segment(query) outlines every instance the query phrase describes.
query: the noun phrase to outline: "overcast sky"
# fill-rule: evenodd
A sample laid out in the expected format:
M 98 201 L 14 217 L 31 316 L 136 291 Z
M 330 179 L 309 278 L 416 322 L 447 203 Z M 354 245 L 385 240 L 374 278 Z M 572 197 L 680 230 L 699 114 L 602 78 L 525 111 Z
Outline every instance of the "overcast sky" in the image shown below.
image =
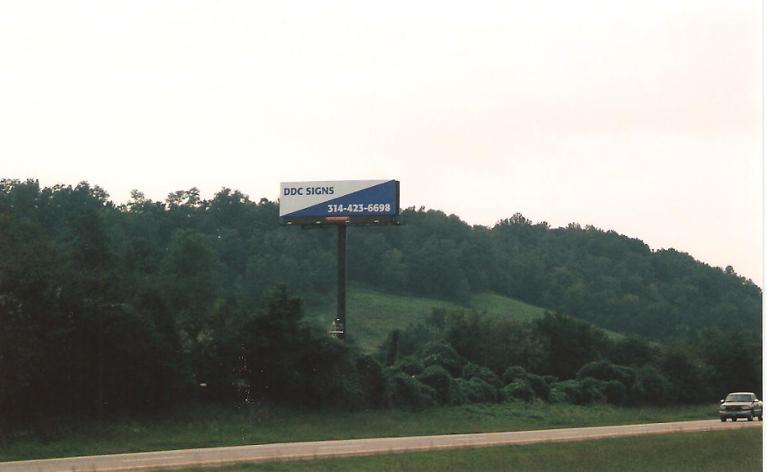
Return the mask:
M 577 221 L 642 239 L 655 249 L 673 247 L 715 266 L 733 265 L 736 271 L 762 286 L 761 1 L 530 1 L 468 2 L 208 1 L 44 2 L 0 1 L 0 178 L 38 178 L 43 185 L 87 181 L 104 187 L 116 202 L 125 202 L 134 187 L 156 200 L 172 191 L 197 186 L 207 198 L 224 186 L 238 189 L 254 198 L 277 199 L 280 181 L 366 179 L 400 179 L 403 206 L 424 206 L 456 214 L 469 223 L 490 225 L 517 212 L 558 227 Z

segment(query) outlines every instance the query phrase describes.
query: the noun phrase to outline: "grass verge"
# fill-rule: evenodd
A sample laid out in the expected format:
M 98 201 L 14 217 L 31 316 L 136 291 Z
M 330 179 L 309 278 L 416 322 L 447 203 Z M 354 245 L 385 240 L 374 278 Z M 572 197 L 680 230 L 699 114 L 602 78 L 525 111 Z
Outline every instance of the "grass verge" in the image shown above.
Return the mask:
M 715 432 L 654 435 L 581 442 L 448 450 L 444 451 L 401 454 L 389 454 L 364 457 L 243 465 L 214 469 L 222 472 L 339 471 L 425 471 L 446 472 L 471 470 L 494 471 L 518 470 L 523 471 L 621 471 L 625 472 L 656 471 L 684 472 L 761 471 L 762 430 L 757 429 Z
M 584 406 L 557 404 L 516 402 L 504 404 L 480 404 L 435 408 L 418 412 L 398 410 L 381 410 L 356 412 L 304 411 L 263 405 L 239 409 L 204 407 L 182 409 L 159 418 L 125 418 L 100 425 L 95 423 L 61 424 L 54 430 L 6 438 L 0 442 L 0 461 L 146 451 L 286 442 L 377 437 L 530 430 L 590 426 L 679 421 L 717 417 L 717 407 L 712 405 L 694 406 L 621 408 L 608 405 Z

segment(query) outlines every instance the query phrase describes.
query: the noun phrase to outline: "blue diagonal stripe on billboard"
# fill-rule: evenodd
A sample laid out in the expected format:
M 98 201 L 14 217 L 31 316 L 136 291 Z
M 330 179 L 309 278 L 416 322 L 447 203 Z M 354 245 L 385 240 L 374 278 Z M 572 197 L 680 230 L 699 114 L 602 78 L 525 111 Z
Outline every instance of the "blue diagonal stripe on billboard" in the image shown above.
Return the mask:
M 386 182 L 317 204 L 289 214 L 283 215 L 283 217 L 315 217 L 338 216 L 360 216 L 393 215 L 397 214 L 397 187 L 395 179 Z M 347 207 L 351 205 L 361 205 L 365 209 L 370 205 L 385 205 L 390 204 L 390 211 L 370 211 L 366 210 L 350 212 L 346 211 L 340 212 L 337 211 L 333 212 L 329 211 L 329 205 L 342 206 Z

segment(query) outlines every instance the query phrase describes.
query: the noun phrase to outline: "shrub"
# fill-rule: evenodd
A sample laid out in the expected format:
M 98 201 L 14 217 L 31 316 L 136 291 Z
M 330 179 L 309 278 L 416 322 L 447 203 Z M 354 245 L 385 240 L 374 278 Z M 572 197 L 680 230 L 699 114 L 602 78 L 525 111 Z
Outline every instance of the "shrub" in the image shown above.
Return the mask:
M 383 400 L 384 390 L 384 379 L 381 365 L 372 357 L 367 355 L 363 355 L 356 359 L 355 364 L 357 375 L 361 384 L 366 404 L 371 407 L 376 407 L 381 406 Z
M 544 400 L 549 400 L 550 392 L 550 387 L 545 378 L 545 377 L 526 372 L 524 368 L 520 366 L 512 366 L 506 369 L 502 377 L 504 385 L 509 385 L 516 382 L 521 382 L 527 384 L 535 396 Z M 514 398 L 523 398 L 518 396 Z
M 496 402 L 498 399 L 497 388 L 478 378 L 473 378 L 469 380 L 463 379 L 455 379 L 456 388 L 459 390 L 458 396 L 464 398 L 466 403 L 481 403 Z
M 584 378 L 589 377 L 600 380 L 607 381 L 615 380 L 621 382 L 629 390 L 634 383 L 637 375 L 633 369 L 629 367 L 616 365 L 606 360 L 596 361 L 585 364 L 577 373 L 577 378 Z
M 389 406 L 402 407 L 409 407 L 414 409 L 418 409 L 436 405 L 437 392 L 432 388 L 420 382 L 413 377 L 397 370 L 387 369 L 385 372 L 386 385 L 385 392 L 385 397 Z
M 420 374 L 424 369 L 424 363 L 419 359 L 414 356 L 410 355 L 403 358 L 394 366 L 399 370 L 407 374 L 412 376 Z
M 579 379 L 575 379 L 559 382 L 553 385 L 550 397 L 553 402 L 578 404 L 583 405 L 606 402 L 606 397 L 604 393 L 606 382 L 589 377 Z
M 561 386 L 554 388 L 557 386 L 553 386 L 550 391 L 549 400 L 550 403 L 560 404 L 565 403 L 570 403 L 569 399 L 566 393 L 564 388 Z
M 582 398 L 581 389 L 578 380 L 565 380 L 567 381 L 557 382 L 552 386 L 551 395 L 552 400 L 558 403 L 563 403 L 582 404 Z
M 589 362 L 580 368 L 576 375 L 577 378 L 591 377 L 596 379 L 609 380 L 614 378 L 613 371 L 613 365 L 610 361 L 604 360 Z
M 630 398 L 633 402 L 640 403 L 662 404 L 668 401 L 671 386 L 669 380 L 657 370 L 650 366 L 645 366 L 638 371 L 636 380 L 630 392 Z
M 501 398 L 506 401 L 517 400 L 531 401 L 535 397 L 535 393 L 529 382 L 524 379 L 520 379 L 512 381 L 501 390 Z
M 451 394 L 451 377 L 448 371 L 439 365 L 430 365 L 420 374 L 415 378 L 420 382 L 434 389 L 436 393 L 438 402 L 442 404 L 447 404 L 450 402 Z
M 548 401 L 550 397 L 550 386 L 546 381 L 544 377 L 534 374 L 528 374 L 526 379 L 536 396 L 537 397 L 542 399 Z
M 461 405 L 466 404 L 471 402 L 467 396 L 467 388 L 463 384 L 467 382 L 466 380 L 462 379 L 453 379 L 452 377 L 449 387 L 449 405 Z
M 501 386 L 500 380 L 494 372 L 488 368 L 469 362 L 465 366 L 462 372 L 462 377 L 467 380 L 478 379 L 496 388 Z
M 604 391 L 605 385 L 607 382 L 589 377 L 578 379 L 582 394 L 582 404 L 605 403 L 607 400 Z
M 605 383 L 604 388 L 604 393 L 606 398 L 609 403 L 616 405 L 622 405 L 626 403 L 627 399 L 627 390 L 625 386 L 620 382 L 616 380 L 612 380 Z
M 453 376 L 460 376 L 463 367 L 467 361 L 459 355 L 449 344 L 442 342 L 435 342 L 429 344 L 423 351 L 422 356 L 425 366 L 435 365 L 439 365 L 447 371 Z
M 502 377 L 503 384 L 506 385 L 516 380 L 522 379 L 526 379 L 528 374 L 524 368 L 520 366 L 511 366 L 506 369 Z
M 669 348 L 662 351 L 659 367 L 661 371 L 670 381 L 669 400 L 676 403 L 691 403 L 700 402 L 712 397 L 711 387 L 715 382 L 707 382 L 707 369 L 695 360 L 692 354 L 680 348 Z
M 555 376 L 551 375 L 544 375 L 543 377 L 546 382 L 551 386 L 559 381 L 559 378 Z

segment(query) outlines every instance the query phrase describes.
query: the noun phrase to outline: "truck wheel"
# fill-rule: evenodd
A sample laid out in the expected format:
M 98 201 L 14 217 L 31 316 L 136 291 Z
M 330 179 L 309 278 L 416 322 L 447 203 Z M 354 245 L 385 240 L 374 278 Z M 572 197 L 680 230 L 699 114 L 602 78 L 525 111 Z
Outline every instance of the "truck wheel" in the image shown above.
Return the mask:
M 753 416 L 750 416 L 746 419 L 751 422 L 751 420 L 752 422 L 754 417 Z
M 726 420 L 726 418 L 724 417 L 722 417 L 720 418 L 721 422 L 725 422 Z

